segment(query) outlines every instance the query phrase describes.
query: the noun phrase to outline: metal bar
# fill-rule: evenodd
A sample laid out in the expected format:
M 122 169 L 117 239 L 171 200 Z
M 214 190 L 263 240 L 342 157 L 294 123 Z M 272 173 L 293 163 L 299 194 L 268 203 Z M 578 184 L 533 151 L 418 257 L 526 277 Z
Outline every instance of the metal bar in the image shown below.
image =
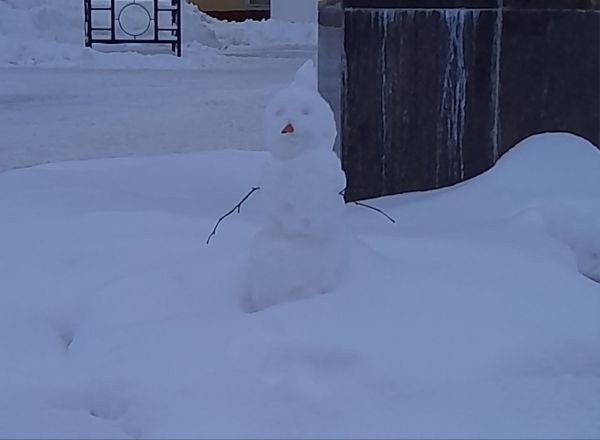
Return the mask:
M 85 31 L 85 47 L 91 47 L 91 32 L 92 34 L 91 27 L 91 0 L 84 0 L 84 9 Z
M 115 8 L 115 0 L 111 0 L 111 4 L 110 8 L 111 14 L 111 39 L 115 41 L 115 18 L 116 20 L 115 13 L 116 13 Z
M 172 7 L 171 14 L 171 26 L 174 27 L 176 26 L 176 16 L 177 12 L 176 7 L 176 0 L 171 0 L 171 9 Z M 171 34 L 174 36 L 175 36 L 174 29 Z
M 154 39 L 157 43 L 159 40 L 159 15 L 158 6 L 159 0 L 155 0 L 153 1 L 154 15 Z
M 182 44 L 182 40 L 181 21 L 181 0 L 175 0 L 177 4 L 177 56 L 181 58 L 182 52 L 181 48 Z
M 162 40 L 157 43 L 154 39 L 136 39 L 138 40 L 131 39 L 121 40 L 99 39 L 95 38 L 91 41 L 94 43 L 111 44 L 132 44 L 136 43 L 143 44 L 163 44 L 168 45 L 175 43 L 176 45 L 177 39 L 168 39 Z

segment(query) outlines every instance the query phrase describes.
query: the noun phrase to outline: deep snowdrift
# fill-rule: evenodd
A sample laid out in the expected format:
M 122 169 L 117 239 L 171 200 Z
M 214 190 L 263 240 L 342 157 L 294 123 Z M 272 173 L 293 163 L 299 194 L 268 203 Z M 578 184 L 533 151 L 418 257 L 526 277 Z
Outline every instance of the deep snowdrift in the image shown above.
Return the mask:
M 348 205 L 346 215 L 349 229 L 355 236 L 348 279 L 335 292 L 309 300 L 277 306 L 255 314 L 243 314 L 237 301 L 241 272 L 257 222 L 259 198 L 225 223 L 209 248 L 203 244 L 216 218 L 232 206 L 256 181 L 264 153 L 218 152 L 176 156 L 63 163 L 0 174 L 0 437 L 141 437 L 479 437 L 598 438 L 600 428 L 600 286 L 578 272 L 579 244 L 597 253 L 600 219 L 600 153 L 586 142 L 567 135 L 534 137 L 505 156 L 495 169 L 467 183 L 440 191 L 391 197 L 377 202 L 399 221 L 392 226 L 368 210 Z
M 84 48 L 83 0 L 1 0 L 0 5 L 0 65 L 35 66 L 39 65 L 55 67 L 70 66 L 113 68 L 201 68 L 211 66 L 222 60 L 221 52 L 229 46 L 248 46 L 259 48 L 287 45 L 302 46 L 315 44 L 316 28 L 308 24 L 293 24 L 270 20 L 258 22 L 231 23 L 214 20 L 183 0 L 182 22 L 184 53 L 183 59 L 178 59 L 169 53 L 168 47 L 164 48 L 163 53 L 155 53 L 156 47 L 148 53 L 148 47 L 132 46 L 116 46 L 111 49 L 129 53 L 105 53 Z

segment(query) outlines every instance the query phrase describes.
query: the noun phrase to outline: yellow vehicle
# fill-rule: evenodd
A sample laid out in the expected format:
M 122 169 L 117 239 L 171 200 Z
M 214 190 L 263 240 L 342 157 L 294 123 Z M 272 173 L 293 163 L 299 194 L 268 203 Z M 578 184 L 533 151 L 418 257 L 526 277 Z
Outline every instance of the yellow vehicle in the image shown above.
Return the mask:
M 218 19 L 241 21 L 248 19 L 257 19 L 255 20 L 265 19 L 270 17 L 270 0 L 187 0 L 191 3 L 194 4 L 202 11 Z

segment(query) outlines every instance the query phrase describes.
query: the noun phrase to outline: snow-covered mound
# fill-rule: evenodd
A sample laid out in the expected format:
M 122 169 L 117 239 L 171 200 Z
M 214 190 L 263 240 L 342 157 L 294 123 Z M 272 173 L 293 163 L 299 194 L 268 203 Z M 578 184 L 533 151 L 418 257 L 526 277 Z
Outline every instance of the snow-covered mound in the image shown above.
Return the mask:
M 464 227 L 466 213 L 468 221 L 477 224 L 487 224 L 503 217 L 507 223 L 515 223 L 553 236 L 572 250 L 582 273 L 597 281 L 600 277 L 600 172 L 600 155 L 597 148 L 583 139 L 568 134 L 534 135 L 505 154 L 494 168 L 473 181 L 457 185 L 453 188 L 422 194 L 427 200 L 433 194 L 444 194 L 444 197 L 436 197 L 434 203 L 438 212 L 444 212 L 443 230 Z M 422 218 L 421 205 L 416 204 L 412 210 L 413 216 L 404 212 L 398 214 L 399 220 L 405 227 L 430 228 L 429 219 Z M 407 200 L 419 199 L 421 195 L 414 194 L 406 197 Z M 428 204 L 423 209 L 429 210 L 432 206 Z
M 200 12 L 195 6 L 182 1 L 182 37 L 184 45 L 184 59 L 178 59 L 170 54 L 166 45 L 162 54 L 143 53 L 144 49 L 132 46 L 116 48 L 129 53 L 105 53 L 84 48 L 83 0 L 1 0 L 0 5 L 0 65 L 17 65 L 74 66 L 112 68 L 172 68 L 176 67 L 197 68 L 213 64 L 220 58 L 216 50 L 235 45 L 258 47 L 315 44 L 316 29 L 309 25 L 280 23 L 272 20 L 257 22 L 231 23 L 215 20 Z
M 600 285 L 579 273 L 569 234 L 556 233 L 576 220 L 592 241 L 600 207 L 600 155 L 594 147 L 570 135 L 534 137 L 504 157 L 497 168 L 465 184 L 435 192 L 389 197 L 376 203 L 398 219 L 395 226 L 357 205 L 346 207 L 349 230 L 361 241 L 351 250 L 347 277 L 339 288 L 328 294 L 246 315 L 237 302 L 243 266 L 259 221 L 259 205 L 248 202 L 240 214 L 227 220 L 208 247 L 203 244 L 217 217 L 229 209 L 257 180 L 265 153 L 217 152 L 189 155 L 66 163 L 0 173 L 0 437 L 13 438 L 301 438 L 399 438 L 596 438 L 600 437 Z
M 552 144 L 546 141 L 547 136 L 537 136 L 530 139 L 517 148 L 507 154 L 490 174 L 489 179 L 495 182 L 496 187 L 535 201 L 523 203 L 523 211 L 517 215 L 517 221 L 531 222 L 533 227 L 543 225 L 546 231 L 569 247 L 574 253 L 580 270 L 583 274 L 600 283 L 600 198 L 599 183 L 600 155 L 595 147 L 580 139 L 576 140 L 572 135 L 554 135 Z

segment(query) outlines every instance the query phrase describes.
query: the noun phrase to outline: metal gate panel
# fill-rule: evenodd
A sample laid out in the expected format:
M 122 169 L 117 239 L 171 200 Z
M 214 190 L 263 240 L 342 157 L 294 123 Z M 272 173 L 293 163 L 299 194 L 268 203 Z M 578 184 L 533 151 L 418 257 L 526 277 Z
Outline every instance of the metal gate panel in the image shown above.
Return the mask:
M 181 56 L 181 0 L 84 0 L 85 38 L 85 47 L 91 47 L 95 44 L 165 44 L 170 45 L 172 51 L 179 57 Z

